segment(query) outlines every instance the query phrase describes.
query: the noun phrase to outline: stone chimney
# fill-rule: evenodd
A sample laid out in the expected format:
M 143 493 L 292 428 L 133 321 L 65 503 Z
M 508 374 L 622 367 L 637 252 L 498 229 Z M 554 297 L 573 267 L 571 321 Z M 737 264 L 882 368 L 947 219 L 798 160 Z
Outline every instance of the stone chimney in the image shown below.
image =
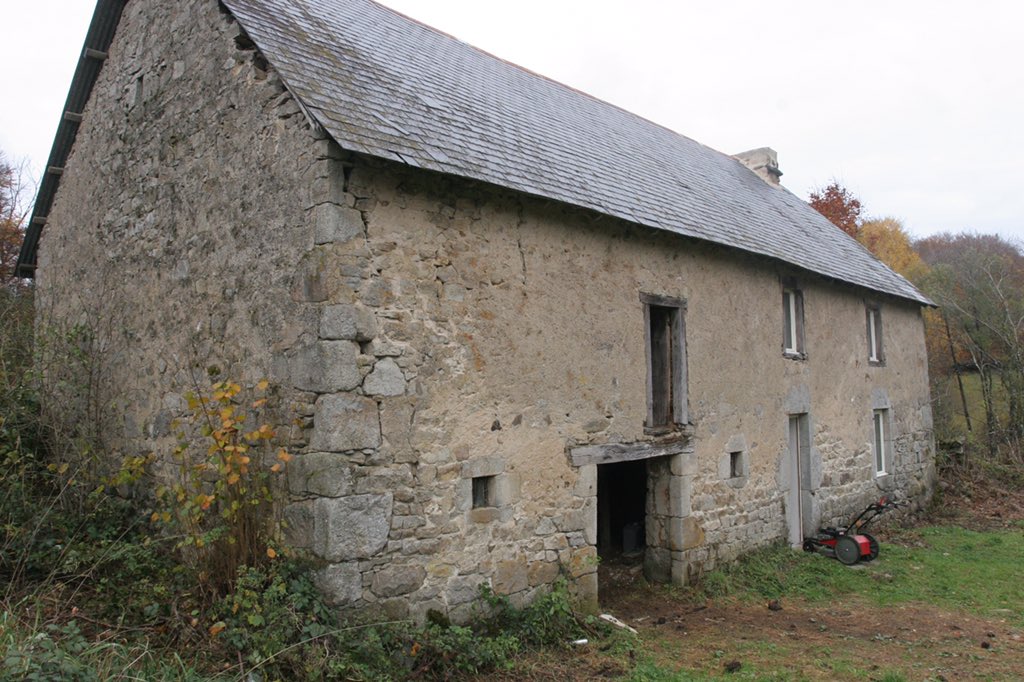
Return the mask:
M 779 186 L 782 173 L 778 166 L 777 153 L 768 146 L 735 154 L 733 157 L 742 163 L 769 184 L 773 186 Z

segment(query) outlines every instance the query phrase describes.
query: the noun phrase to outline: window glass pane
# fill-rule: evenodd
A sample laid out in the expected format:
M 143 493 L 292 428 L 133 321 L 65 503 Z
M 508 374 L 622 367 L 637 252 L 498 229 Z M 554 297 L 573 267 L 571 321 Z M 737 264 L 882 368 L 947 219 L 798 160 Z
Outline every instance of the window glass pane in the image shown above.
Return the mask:
M 480 508 L 492 506 L 492 491 L 494 476 L 483 476 L 472 478 L 472 504 L 473 508 Z
M 784 348 L 788 351 L 796 351 L 795 339 L 796 337 L 795 310 L 795 297 L 792 291 L 786 289 L 783 294 L 784 310 Z
M 884 411 L 874 411 L 875 456 L 876 473 L 881 473 L 885 472 L 885 456 Z
M 873 361 L 878 361 L 877 342 L 876 319 L 877 311 L 871 309 L 868 314 L 869 346 L 869 359 Z

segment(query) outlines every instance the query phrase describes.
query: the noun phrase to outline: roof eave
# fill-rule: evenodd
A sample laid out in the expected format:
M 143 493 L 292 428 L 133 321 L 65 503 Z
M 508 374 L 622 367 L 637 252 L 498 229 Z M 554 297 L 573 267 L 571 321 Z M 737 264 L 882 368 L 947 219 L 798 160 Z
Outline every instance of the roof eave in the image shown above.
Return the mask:
M 15 274 L 26 279 L 34 277 L 37 261 L 38 243 L 54 201 L 65 165 L 75 142 L 84 111 L 101 70 L 128 0 L 98 0 L 69 91 L 39 188 L 16 265 Z

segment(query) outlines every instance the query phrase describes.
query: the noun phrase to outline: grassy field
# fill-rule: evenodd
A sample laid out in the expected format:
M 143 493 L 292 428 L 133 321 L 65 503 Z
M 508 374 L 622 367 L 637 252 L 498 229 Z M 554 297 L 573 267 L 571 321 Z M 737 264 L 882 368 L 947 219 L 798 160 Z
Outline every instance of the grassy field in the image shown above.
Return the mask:
M 311 670 L 302 679 L 461 679 L 481 661 L 493 661 L 477 679 L 575 681 L 613 679 L 635 682 L 742 680 L 872 680 L 885 682 L 953 679 L 1024 680 L 1024 582 L 1019 578 L 1024 554 L 1024 492 L 990 490 L 969 498 L 999 504 L 982 507 L 966 498 L 946 499 L 931 524 L 905 528 L 900 523 L 878 530 L 882 553 L 874 562 L 847 567 L 830 558 L 777 546 L 755 551 L 737 563 L 706 575 L 698 586 L 682 588 L 638 582 L 613 592 L 603 607 L 637 630 L 636 634 L 573 621 L 567 603 L 557 599 L 536 604 L 529 613 L 510 613 L 491 622 L 497 639 L 455 628 L 432 630 L 434 655 L 462 663 L 420 670 L 393 664 L 394 651 L 413 651 L 428 645 L 424 632 L 407 632 L 389 644 L 380 639 L 388 630 L 350 637 L 336 644 L 366 649 L 384 658 L 373 669 Z M 158 628 L 148 628 L 139 636 L 132 627 L 102 622 L 75 607 L 68 614 L 55 613 L 56 604 L 43 600 L 13 603 L 0 614 L 0 679 L 27 679 L 3 674 L 44 668 L 42 679 L 93 680 L 214 680 L 277 679 L 280 675 L 249 678 L 253 664 L 233 664 L 210 639 L 179 643 L 179 648 L 149 645 L 145 634 L 158 635 Z M 326 666 L 340 654 L 321 647 L 309 650 Z M 82 594 L 59 603 L 82 604 Z M 295 622 L 277 619 L 281 627 L 296 627 Z M 265 600 L 261 608 L 282 607 Z M 250 638 L 263 631 L 245 631 Z
M 1024 531 L 977 532 L 953 526 L 930 526 L 900 533 L 883 547 L 884 557 L 871 564 L 859 564 L 852 570 L 836 561 L 817 555 L 803 555 L 781 547 L 759 552 L 733 566 L 709 575 L 702 587 L 709 596 L 734 596 L 744 599 L 800 598 L 812 604 L 823 604 L 839 598 L 857 597 L 878 606 L 908 603 L 925 603 L 951 610 L 959 609 L 985 616 L 1007 615 L 1019 625 L 1024 625 L 1024 580 L 1019 579 L 1021 563 L 1024 558 Z

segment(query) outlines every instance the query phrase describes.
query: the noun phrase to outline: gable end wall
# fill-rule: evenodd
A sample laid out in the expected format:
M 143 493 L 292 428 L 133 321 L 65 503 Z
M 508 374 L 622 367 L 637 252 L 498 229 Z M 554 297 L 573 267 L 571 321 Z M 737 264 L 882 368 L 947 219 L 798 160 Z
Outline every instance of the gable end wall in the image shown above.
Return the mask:
M 340 199 L 329 192 L 329 142 L 318 138 L 283 84 L 255 50 L 238 48 L 239 25 L 212 0 L 134 0 L 128 4 L 90 100 L 41 241 L 37 282 L 37 325 L 56 361 L 67 360 L 66 342 L 72 329 L 88 330 L 90 376 L 78 375 L 62 385 L 50 381 L 52 411 L 67 423 L 95 425 L 94 436 L 115 453 L 157 453 L 159 469 L 174 447 L 173 421 L 186 413 L 184 394 L 209 385 L 210 372 L 251 385 L 265 377 L 282 388 L 281 413 L 288 413 L 293 404 L 308 419 L 315 395 L 292 387 L 289 361 L 315 343 L 319 321 L 317 285 L 297 277 L 297 265 L 314 244 L 315 214 Z M 293 438 L 301 447 L 303 434 L 296 431 Z

